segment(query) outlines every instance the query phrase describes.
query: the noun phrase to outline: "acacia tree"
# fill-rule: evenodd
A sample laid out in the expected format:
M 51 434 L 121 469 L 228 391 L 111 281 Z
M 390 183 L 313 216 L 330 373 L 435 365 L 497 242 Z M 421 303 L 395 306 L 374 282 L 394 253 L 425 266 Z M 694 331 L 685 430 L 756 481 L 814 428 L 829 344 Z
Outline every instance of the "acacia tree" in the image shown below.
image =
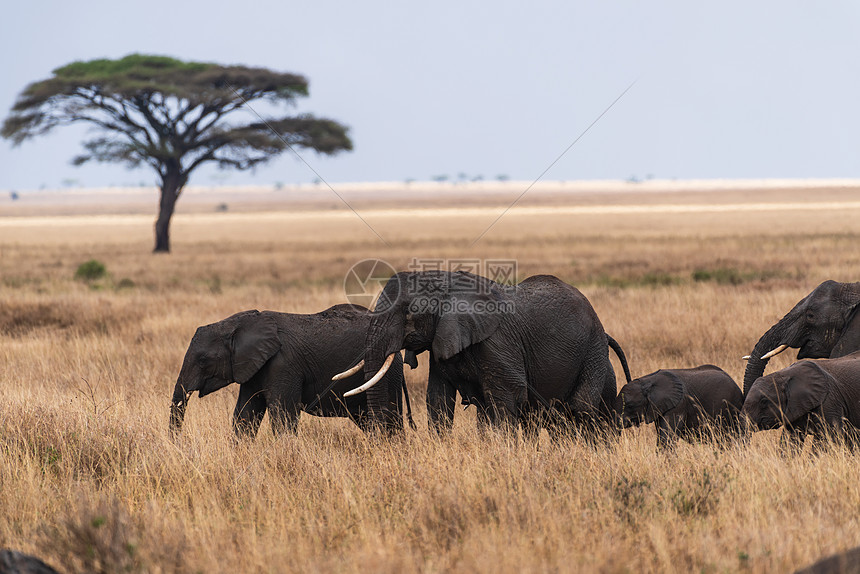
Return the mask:
M 328 155 L 353 148 L 346 127 L 335 121 L 306 114 L 264 119 L 253 113 L 235 113 L 250 102 L 262 100 L 270 104 L 294 104 L 296 98 L 308 96 L 308 81 L 300 75 L 275 72 L 268 69 L 197 62 L 185 62 L 169 57 L 133 54 L 117 60 L 101 59 L 69 64 L 53 71 L 52 77 L 28 85 L 19 96 L 0 133 L 17 145 L 30 138 L 47 133 L 55 127 L 81 123 L 94 127 L 95 136 L 82 143 L 85 152 L 71 160 L 77 166 L 92 160 L 125 164 L 131 168 L 146 164 L 157 172 L 161 190 L 159 211 L 155 227 L 155 252 L 169 252 L 169 224 L 177 201 L 192 172 L 203 163 L 214 162 L 221 168 L 246 170 L 269 160 L 290 147 L 308 148 Z

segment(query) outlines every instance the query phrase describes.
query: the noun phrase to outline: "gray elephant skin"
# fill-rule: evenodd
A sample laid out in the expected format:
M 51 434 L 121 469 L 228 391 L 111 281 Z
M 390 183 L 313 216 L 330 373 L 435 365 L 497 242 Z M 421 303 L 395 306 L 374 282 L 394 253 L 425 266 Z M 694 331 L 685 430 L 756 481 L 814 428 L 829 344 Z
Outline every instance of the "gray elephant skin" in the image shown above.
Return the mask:
M 48 565 L 41 560 L 31 555 L 24 554 L 13 550 L 4 549 L 0 551 L 0 574 L 57 574 L 57 570 Z
M 405 348 L 407 363 L 413 363 L 415 354 L 430 351 L 430 370 L 427 393 L 427 406 L 431 431 L 446 433 L 452 426 L 457 392 L 465 404 L 477 405 L 479 425 L 486 422 L 497 428 L 515 429 L 520 422 L 525 432 L 534 437 L 542 425 L 555 432 L 574 423 L 592 424 L 603 414 L 609 423 L 617 385 L 608 354 L 608 338 L 590 302 L 575 288 L 550 275 L 532 276 L 514 286 L 503 286 L 484 277 L 464 272 L 423 271 L 398 273 L 383 287 L 365 339 L 364 364 L 365 380 L 371 381 L 382 369 L 387 357 Z M 369 395 L 368 402 L 372 408 L 389 393 L 383 386 L 362 386 Z M 614 345 L 629 380 L 629 373 L 622 349 Z
M 772 356 L 789 348 L 799 348 L 797 359 L 835 358 L 847 355 L 860 349 L 860 316 L 857 312 L 860 301 L 860 283 L 842 283 L 829 280 L 822 283 L 799 302 L 761 337 L 750 354 L 744 377 L 744 397 L 749 393 L 750 388 L 757 378 L 763 375 L 768 361 Z
M 822 558 L 806 568 L 796 570 L 794 574 L 860 574 L 860 547 L 855 547 L 838 553 Z
M 391 432 L 402 430 L 401 389 L 405 390 L 402 363 L 399 353 L 385 377 L 386 396 L 370 408 L 365 396 L 344 398 L 343 393 L 364 381 L 360 374 L 332 384 L 332 376 L 353 364 L 365 353 L 362 342 L 370 324 L 370 314 L 365 308 L 353 305 L 338 305 L 316 314 L 294 314 L 252 310 L 238 313 L 221 321 L 198 328 L 188 348 L 176 383 L 171 405 L 170 430 L 173 437 L 180 431 L 190 394 L 196 391 L 203 397 L 234 382 L 241 386 L 233 417 L 233 428 L 237 436 L 255 436 L 267 411 L 274 432 L 295 431 L 302 410 L 317 416 L 351 417 L 363 431 L 378 425 Z
M 623 387 L 615 400 L 615 408 L 620 426 L 624 428 L 646 424 L 656 423 L 659 446 L 670 446 L 678 438 L 703 438 L 715 431 L 725 436 L 737 435 L 745 428 L 740 415 L 743 405 L 743 395 L 737 384 L 725 371 L 713 365 L 705 365 L 687 369 L 662 369 L 634 380 Z
M 801 447 L 808 432 L 812 432 L 821 440 L 828 431 L 834 436 L 846 439 L 850 445 L 856 443 L 860 421 L 860 351 L 850 355 L 832 359 L 802 360 L 786 368 L 757 379 L 752 386 L 744 404 L 743 412 L 759 430 L 773 429 L 782 426 L 789 432 L 790 445 Z

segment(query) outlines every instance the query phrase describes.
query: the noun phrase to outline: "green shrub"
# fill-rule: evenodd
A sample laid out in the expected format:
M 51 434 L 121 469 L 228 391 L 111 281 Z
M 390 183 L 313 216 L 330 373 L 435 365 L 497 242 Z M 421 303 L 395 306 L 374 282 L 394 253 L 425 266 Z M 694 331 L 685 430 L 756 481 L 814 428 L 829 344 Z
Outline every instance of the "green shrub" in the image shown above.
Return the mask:
M 793 274 L 780 270 L 772 270 L 764 269 L 748 271 L 742 271 L 735 268 L 721 267 L 710 269 L 700 268 L 696 270 L 690 275 L 694 282 L 714 282 L 720 285 L 739 285 L 752 282 L 763 282 L 775 279 L 796 278 L 801 278 L 800 274 Z
M 115 290 L 130 289 L 136 287 L 135 283 L 132 279 L 128 278 L 122 278 L 115 286 Z
M 91 259 L 79 265 L 75 273 L 74 278 L 77 280 L 88 281 L 94 281 L 102 278 L 107 275 L 107 270 L 105 265 L 99 261 L 94 259 Z
M 738 270 L 733 268 L 718 268 L 714 269 L 698 269 L 693 272 L 692 277 L 695 282 L 705 282 L 710 281 L 722 285 L 739 285 L 754 278 L 754 273 L 742 273 Z
M 602 275 L 596 278 L 595 282 L 598 286 L 605 287 L 614 287 L 623 289 L 637 287 L 667 287 L 681 284 L 683 281 L 681 277 L 663 272 L 648 272 L 640 276 L 634 277 L 623 277 Z

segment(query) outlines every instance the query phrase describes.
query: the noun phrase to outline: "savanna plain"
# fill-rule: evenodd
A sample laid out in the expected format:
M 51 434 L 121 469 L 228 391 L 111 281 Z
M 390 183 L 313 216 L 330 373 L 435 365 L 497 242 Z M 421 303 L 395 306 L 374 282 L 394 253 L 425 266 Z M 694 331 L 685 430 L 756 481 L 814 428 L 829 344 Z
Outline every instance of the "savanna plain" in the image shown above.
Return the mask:
M 367 438 L 349 420 L 302 417 L 297 436 L 274 437 L 265 422 L 256 440 L 233 443 L 229 421 L 237 394 L 236 385 L 189 403 L 183 435 L 175 442 L 167 434 L 169 401 L 185 350 L 196 328 L 247 308 L 312 313 L 345 301 L 343 278 L 352 263 L 375 256 L 405 270 L 413 258 L 516 259 L 519 279 L 542 272 L 555 275 L 584 291 L 610 334 L 624 347 L 634 378 L 661 368 L 717 364 L 741 382 L 746 356 L 760 335 L 820 282 L 860 280 L 860 214 L 854 189 L 579 194 L 526 197 L 476 243 L 471 242 L 504 210 L 505 202 L 454 209 L 441 200 L 398 211 L 355 200 L 353 205 L 384 242 L 350 211 L 334 207 L 216 213 L 200 208 L 175 216 L 171 255 L 150 255 L 153 219 L 148 215 L 8 217 L 0 224 L 0 546 L 35 554 L 64 572 L 568 572 L 786 572 L 860 543 L 860 456 L 839 446 L 787 457 L 779 450 L 779 431 L 757 432 L 747 446 L 727 442 L 681 443 L 671 452 L 658 452 L 653 428 L 629 429 L 607 444 L 592 444 L 575 437 L 554 442 L 544 433 L 536 444 L 476 434 L 474 408 L 456 412 L 453 436 L 441 440 L 428 434 L 424 409 L 427 359 L 406 376 L 418 429 L 394 438 Z M 92 258 L 106 265 L 107 275 L 92 279 L 74 278 L 78 265 Z M 772 359 L 768 372 L 791 364 L 793 352 Z M 624 375 L 613 356 L 620 389 Z

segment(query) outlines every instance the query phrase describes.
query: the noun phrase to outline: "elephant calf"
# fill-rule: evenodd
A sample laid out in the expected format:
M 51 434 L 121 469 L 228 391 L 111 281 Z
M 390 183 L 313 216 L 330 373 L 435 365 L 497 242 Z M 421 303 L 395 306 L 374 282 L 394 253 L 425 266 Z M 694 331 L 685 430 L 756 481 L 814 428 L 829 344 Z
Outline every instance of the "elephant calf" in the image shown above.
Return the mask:
M 265 412 L 269 413 L 271 426 L 276 434 L 285 430 L 295 431 L 301 410 L 319 416 L 350 417 L 365 431 L 377 420 L 389 431 L 402 430 L 401 390 L 406 391 L 401 355 L 397 353 L 386 375 L 388 392 L 375 412 L 371 414 L 366 394 L 345 398 L 343 393 L 365 381 L 361 372 L 332 383 L 332 376 L 353 365 L 364 353 L 363 340 L 370 323 L 369 311 L 356 305 L 337 305 L 319 313 L 307 315 L 252 310 L 239 313 L 218 322 L 198 328 L 188 348 L 176 384 L 171 405 L 170 430 L 174 436 L 180 431 L 189 396 L 195 391 L 202 397 L 234 382 L 241 386 L 233 416 L 233 427 L 237 435 L 256 435 Z M 409 421 L 413 426 L 407 394 L 406 398 Z
M 694 368 L 686 369 L 663 369 L 634 380 L 623 387 L 615 400 L 615 410 L 619 425 L 624 428 L 657 422 L 658 446 L 669 446 L 678 437 L 690 438 L 703 435 L 707 424 L 731 433 L 738 433 L 743 426 L 740 414 L 744 402 L 742 392 L 733 379 L 724 370 L 712 365 L 705 365 Z
M 860 427 L 860 351 L 846 356 L 832 359 L 804 360 L 795 363 L 786 368 L 755 380 L 744 403 L 743 412 L 759 430 L 773 429 L 783 425 L 788 433 L 789 445 L 797 448 L 802 446 L 807 433 L 813 431 L 820 440 L 828 429 L 835 436 L 848 440 L 849 445 L 856 444 Z

